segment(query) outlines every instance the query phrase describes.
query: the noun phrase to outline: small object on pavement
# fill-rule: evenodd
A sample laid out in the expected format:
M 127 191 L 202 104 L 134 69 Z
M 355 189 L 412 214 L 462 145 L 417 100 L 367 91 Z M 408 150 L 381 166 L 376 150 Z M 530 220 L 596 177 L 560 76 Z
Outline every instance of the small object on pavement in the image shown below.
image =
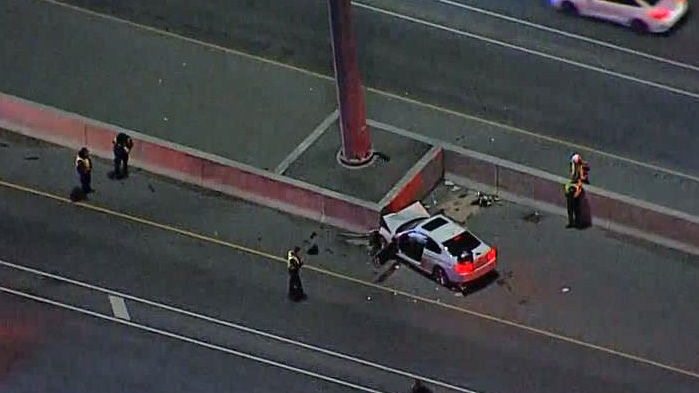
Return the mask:
M 571 289 L 568 287 L 563 287 L 561 290 L 562 293 L 568 293 Z

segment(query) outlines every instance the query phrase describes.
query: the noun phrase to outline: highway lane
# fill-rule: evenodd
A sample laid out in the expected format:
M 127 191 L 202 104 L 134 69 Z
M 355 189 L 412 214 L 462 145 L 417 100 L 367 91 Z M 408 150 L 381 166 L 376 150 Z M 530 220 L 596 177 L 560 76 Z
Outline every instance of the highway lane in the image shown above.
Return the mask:
M 674 391 L 691 391 L 697 387 L 694 379 L 656 368 L 463 315 L 429 305 L 407 301 L 390 294 L 364 290 L 351 284 L 306 273 L 306 286 L 310 296 L 308 303 L 290 307 L 284 297 L 284 268 L 273 269 L 258 257 L 252 257 L 131 224 L 90 212 L 80 212 L 71 207 L 1 191 L 1 199 L 12 207 L 14 214 L 5 208 L 2 213 L 5 218 L 0 228 L 2 257 L 43 270 L 144 297 L 257 329 L 350 355 L 468 389 L 485 392 L 529 391 L 533 392 L 588 391 L 602 387 L 609 391 L 652 392 L 663 386 L 672 386 Z M 172 315 L 154 316 L 132 305 L 134 321 L 201 340 L 244 352 L 254 350 L 253 354 L 336 377 L 383 391 L 398 391 L 411 380 L 372 372 L 358 373 L 329 361 L 254 342 L 257 338 L 243 337 L 236 333 L 173 321 Z M 261 375 L 254 375 L 247 381 L 246 389 L 254 389 Z M 188 366 L 175 358 L 170 360 L 177 368 Z M 146 349 L 140 348 L 146 358 L 157 356 Z M 126 384 L 140 383 L 138 378 L 130 379 L 126 374 Z M 300 383 L 298 390 L 312 389 L 311 385 Z M 41 238 L 40 244 L 28 245 L 35 238 Z M 3 283 L 12 276 L 4 272 Z M 109 372 L 107 367 L 96 374 Z
M 5 186 L 0 189 L 0 259 L 9 261 L 240 324 L 479 391 L 520 391 L 545 392 L 598 390 L 600 385 L 611 391 L 654 391 L 666 385 L 687 392 L 696 390 L 697 378 L 671 369 L 697 370 L 696 344 L 692 339 L 698 319 L 684 310 L 694 309 L 697 268 L 694 258 L 622 239 L 608 239 L 604 232 L 559 233 L 564 221 L 546 217 L 535 228 L 521 221 L 522 209 L 507 206 L 483 212 L 469 221 L 472 228 L 500 248 L 502 283 L 491 283 L 464 300 L 435 287 L 433 283 L 405 268 L 393 273 L 386 283 L 400 291 L 400 295 L 370 285 L 376 277 L 362 248 L 343 246 L 331 230 L 265 209 L 185 187 L 136 171 L 127 182 L 112 182 L 96 175 L 93 202 L 211 236 L 195 238 L 103 211 L 91 210 Z M 72 177 L 72 167 L 61 164 L 72 156 L 67 150 L 15 139 L 3 139 L 3 178 L 65 194 Z M 257 352 L 277 360 L 291 361 L 324 374 L 337 375 L 339 364 L 315 358 L 296 360 L 290 350 L 206 325 L 199 325 L 127 303 L 133 318 L 142 323 Z M 287 245 L 309 239 L 310 231 L 317 231 L 321 254 L 310 258 L 304 277 L 310 302 L 290 309 L 284 297 L 286 282 L 282 254 Z M 65 285 L 29 284 L 27 278 L 17 279 L 2 268 L 2 285 L 49 296 L 101 312 L 110 311 L 106 298 Z M 391 375 L 362 374 L 350 371 L 341 375 L 358 383 L 399 391 L 407 380 Z M 640 361 L 506 322 L 512 320 L 642 356 Z M 484 318 L 463 309 L 501 316 L 505 321 Z M 560 295 L 560 285 L 572 286 L 571 294 Z M 107 166 L 98 160 L 96 173 L 105 173 Z M 581 260 L 565 260 L 572 248 Z M 547 238 L 559 247 L 542 247 Z M 663 280 L 653 274 L 662 265 Z M 245 247 L 261 250 L 257 255 L 245 251 Z M 648 358 L 670 368 L 651 365 Z
M 235 391 L 276 392 L 285 391 L 350 392 L 354 389 L 255 361 L 203 346 L 96 317 L 6 292 L 0 287 L 0 388 L 7 393 L 74 392 L 156 392 Z
M 546 0 L 531 1 L 504 0 L 495 2 L 484 0 L 430 0 L 426 3 L 455 3 L 495 13 L 558 30 L 562 32 L 575 34 L 612 44 L 666 58 L 687 63 L 695 66 L 699 65 L 699 53 L 692 49 L 698 46 L 699 26 L 695 15 L 697 7 L 696 2 L 688 1 L 689 7 L 689 13 L 675 28 L 666 33 L 659 35 L 638 36 L 624 27 L 598 20 L 579 18 L 569 18 L 554 12 Z
M 355 8 L 355 20 L 360 41 L 360 64 L 366 85 L 429 103 L 593 147 L 605 151 L 693 174 L 699 173 L 699 166 L 692 154 L 699 144 L 691 129 L 697 121 L 696 98 L 652 87 L 519 50 L 500 46 L 396 18 L 363 8 Z M 89 2 L 95 8 L 137 21 L 331 75 L 325 3 L 317 0 L 296 4 L 266 1 L 226 3 L 225 8 L 218 8 L 211 3 L 183 4 L 133 1 L 116 5 L 111 2 Z M 28 20 L 37 7 L 54 14 L 45 3 L 32 2 L 14 9 L 14 18 L 5 21 L 7 35 L 20 30 L 21 20 Z M 607 59 L 605 49 L 593 63 L 642 70 L 641 74 L 655 74 L 647 60 L 637 67 L 629 57 Z M 490 25 L 509 31 L 521 41 L 537 40 L 542 32 L 491 19 Z M 23 83 L 39 75 L 13 72 L 3 85 L 3 89 L 21 95 L 30 95 Z M 565 38 L 567 50 L 575 52 L 575 58 L 584 58 L 590 44 L 570 42 Z M 664 78 L 674 78 L 674 73 L 663 65 L 654 64 Z M 14 60 L 26 57 L 20 47 L 8 50 Z M 50 20 L 58 30 L 62 13 L 57 12 Z M 685 70 L 675 84 L 694 79 Z M 546 42 L 559 39 L 552 36 Z M 276 15 L 286 15 L 280 20 Z

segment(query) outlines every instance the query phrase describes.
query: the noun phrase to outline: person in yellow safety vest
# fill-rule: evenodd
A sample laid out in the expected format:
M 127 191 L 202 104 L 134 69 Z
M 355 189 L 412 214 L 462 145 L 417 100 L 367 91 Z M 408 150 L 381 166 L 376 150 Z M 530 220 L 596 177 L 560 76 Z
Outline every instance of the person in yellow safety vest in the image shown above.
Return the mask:
M 581 178 L 577 182 L 569 181 L 565 185 L 565 192 L 567 208 L 568 220 L 567 228 L 580 228 L 582 223 L 581 219 L 582 213 L 582 197 L 581 197 L 583 190 Z
M 300 248 L 295 246 L 293 250 L 288 251 L 287 258 L 287 264 L 289 275 L 289 280 L 288 297 L 293 301 L 300 301 L 306 298 L 300 278 L 300 270 L 303 265 L 299 255 Z
M 128 177 L 128 161 L 130 152 L 133 146 L 133 142 L 129 135 L 120 132 L 113 140 L 114 166 L 114 176 L 118 179 L 122 179 Z
M 79 151 L 76 157 L 75 162 L 76 169 L 80 179 L 81 186 L 83 191 L 86 195 L 94 191 L 91 187 L 91 180 L 92 162 L 87 148 L 83 147 Z

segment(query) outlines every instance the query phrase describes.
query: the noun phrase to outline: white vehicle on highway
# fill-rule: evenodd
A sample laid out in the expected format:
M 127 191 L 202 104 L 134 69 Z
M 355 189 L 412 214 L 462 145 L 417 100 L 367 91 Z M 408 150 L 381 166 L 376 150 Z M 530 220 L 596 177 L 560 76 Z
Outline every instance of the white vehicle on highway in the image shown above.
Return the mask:
M 637 32 L 651 32 L 658 33 L 666 31 L 678 22 L 688 9 L 687 0 L 549 0 L 551 5 L 569 14 L 576 14 L 598 18 L 629 26 Z
M 415 203 L 396 213 L 388 214 L 382 217 L 379 233 L 385 244 L 394 244 L 396 248 L 396 256 L 429 274 L 440 284 L 447 287 L 455 286 L 465 289 L 467 284 L 493 270 L 496 265 L 496 249 L 488 245 L 464 228 L 442 214 L 431 216 L 420 202 Z

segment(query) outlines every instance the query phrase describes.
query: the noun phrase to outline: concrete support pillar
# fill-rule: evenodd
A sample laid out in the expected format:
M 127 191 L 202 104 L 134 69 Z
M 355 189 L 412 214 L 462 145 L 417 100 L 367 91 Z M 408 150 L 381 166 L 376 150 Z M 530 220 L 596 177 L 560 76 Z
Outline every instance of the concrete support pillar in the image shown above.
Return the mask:
M 365 109 L 358 66 L 358 57 L 357 42 L 352 23 L 351 12 L 351 0 L 328 0 L 328 6 L 337 93 L 342 144 L 338 157 L 343 164 L 354 166 L 359 166 L 369 163 L 373 157 L 373 153 L 369 129 L 366 123 Z

